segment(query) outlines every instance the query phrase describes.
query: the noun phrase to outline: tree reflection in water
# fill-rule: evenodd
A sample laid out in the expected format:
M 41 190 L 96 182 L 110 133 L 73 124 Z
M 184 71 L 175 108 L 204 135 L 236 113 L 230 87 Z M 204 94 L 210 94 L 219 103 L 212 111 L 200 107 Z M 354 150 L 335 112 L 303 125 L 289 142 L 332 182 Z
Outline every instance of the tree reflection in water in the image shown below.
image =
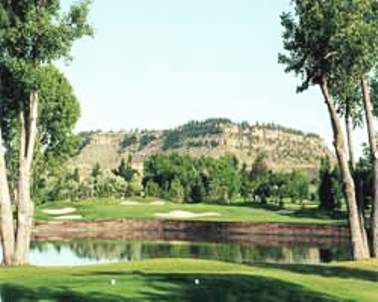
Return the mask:
M 70 251 L 70 257 L 77 257 L 70 263 L 63 261 L 66 264 L 86 264 L 88 261 L 79 261 L 84 259 L 97 263 L 113 261 L 135 261 L 154 258 L 194 258 L 207 259 L 240 263 L 314 263 L 327 262 L 335 260 L 347 260 L 351 257 L 348 245 L 342 244 L 327 248 L 316 246 L 305 246 L 300 244 L 287 246 L 276 246 L 250 245 L 234 243 L 223 243 L 167 241 L 119 240 L 99 240 L 90 239 L 86 240 L 54 241 L 32 241 L 32 253 L 35 258 L 42 258 L 42 263 L 38 260 L 38 264 L 43 264 L 43 259 L 54 255 L 64 257 L 67 253 L 64 251 Z

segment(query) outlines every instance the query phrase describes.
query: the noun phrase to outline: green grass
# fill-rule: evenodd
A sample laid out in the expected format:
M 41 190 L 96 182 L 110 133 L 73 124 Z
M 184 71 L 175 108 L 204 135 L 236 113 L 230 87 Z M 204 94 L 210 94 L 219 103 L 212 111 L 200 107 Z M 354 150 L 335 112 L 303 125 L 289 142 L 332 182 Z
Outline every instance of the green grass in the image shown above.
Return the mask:
M 219 221 L 242 222 L 269 222 L 292 223 L 327 224 L 343 223 L 343 221 L 332 219 L 323 215 L 312 205 L 308 205 L 307 209 L 303 210 L 297 205 L 290 205 L 287 207 L 295 212 L 287 214 L 279 213 L 280 208 L 273 206 L 262 206 L 255 203 L 238 203 L 230 205 L 192 204 L 179 204 L 168 202 L 163 205 L 153 205 L 149 204 L 151 199 L 132 198 L 132 200 L 139 201 L 141 204 L 129 206 L 121 205 L 121 200 L 113 199 L 102 199 L 73 202 L 61 202 L 49 203 L 37 208 L 36 215 L 36 220 L 48 220 L 54 216 L 44 214 L 41 210 L 50 208 L 73 207 L 77 208 L 79 214 L 83 216 L 85 220 L 91 221 L 95 220 L 106 219 L 134 218 L 137 219 L 157 219 L 154 214 L 159 213 L 165 213 L 176 210 L 182 210 L 196 213 L 211 212 L 215 212 L 220 214 L 220 216 L 193 218 L 191 220 Z
M 342 263 L 330 265 L 258 265 L 253 266 L 230 264 L 221 262 L 200 260 L 166 259 L 148 260 L 148 261 L 69 268 L 38 268 L 34 267 L 12 268 L 0 268 L 0 292 L 2 296 L 2 301 L 106 301 L 196 301 L 200 302 L 223 301 L 232 302 L 236 301 L 293 302 L 326 302 L 341 301 L 376 302 L 378 295 L 378 261 L 351 263 Z M 115 285 L 109 284 L 112 279 L 116 281 Z M 195 284 L 195 279 L 199 279 L 199 284 Z

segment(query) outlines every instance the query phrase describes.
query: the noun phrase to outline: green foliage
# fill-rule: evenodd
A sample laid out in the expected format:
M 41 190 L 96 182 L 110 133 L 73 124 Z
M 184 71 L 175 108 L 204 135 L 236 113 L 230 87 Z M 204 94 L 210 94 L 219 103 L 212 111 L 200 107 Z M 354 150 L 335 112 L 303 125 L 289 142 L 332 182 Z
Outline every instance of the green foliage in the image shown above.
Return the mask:
M 240 188 L 240 178 L 237 161 L 231 157 L 224 157 L 217 159 L 206 157 L 195 159 L 188 156 L 181 156 L 176 153 L 171 155 L 155 155 L 149 158 L 144 165 L 144 177 L 143 181 L 145 188 L 150 181 L 157 184 L 160 190 L 161 196 L 170 198 L 169 192 L 173 182 L 178 188 L 178 181 L 183 188 L 185 202 L 200 202 L 204 201 L 213 202 L 229 202 L 239 194 Z
M 371 95 L 372 101 L 374 108 L 374 116 L 377 117 L 378 117 L 378 66 L 377 69 L 375 72 L 374 77 L 372 77 L 371 82 Z
M 122 142 L 122 147 L 125 149 L 137 143 L 138 141 L 137 136 L 135 134 L 131 134 L 127 133 L 124 138 Z
M 103 171 L 99 170 L 94 177 L 90 178 L 83 184 L 85 192 L 91 195 L 87 197 L 98 197 L 102 198 L 107 197 L 124 197 L 126 193 L 127 189 L 127 182 L 121 177 L 115 175 L 111 172 L 106 170 Z
M 159 197 L 160 195 L 160 188 L 158 184 L 151 180 L 148 180 L 146 184 L 145 185 L 145 195 L 151 197 Z
M 255 161 L 250 170 L 244 164 L 240 170 L 237 160 L 234 157 L 228 156 L 217 159 L 207 157 L 193 158 L 176 154 L 169 155 L 154 155 L 145 161 L 143 183 L 145 188 L 151 185 L 151 181 L 154 186 L 154 194 L 159 194 L 158 196 L 176 201 L 177 191 L 183 192 L 183 201 L 189 202 L 228 203 L 237 200 L 240 195 L 246 200 L 258 200 L 264 203 L 271 201 L 282 203 L 284 198 L 290 198 L 294 201 L 299 200 L 303 201 L 309 198 L 309 191 L 310 183 L 307 175 L 294 171 L 290 173 L 274 173 L 268 170 L 264 156 L 258 156 Z M 155 189 L 156 184 L 159 190 Z M 174 193 L 171 188 L 175 188 Z
M 39 115 L 37 119 L 38 134 L 33 167 L 33 175 L 34 181 L 31 189 L 33 197 L 41 200 L 48 199 L 51 191 L 49 176 L 53 184 L 56 179 L 64 178 L 58 166 L 75 152 L 79 138 L 72 133 L 80 114 L 79 104 L 67 79 L 51 64 L 62 58 L 69 59 L 72 46 L 75 40 L 94 33 L 87 22 L 90 2 L 86 0 L 77 2 L 65 13 L 60 12 L 60 0 L 42 1 L 25 0 L 21 1 L 8 1 L 2 0 L 0 6 L 0 126 L 4 134 L 3 138 L 6 151 L 7 166 L 12 189 L 15 189 L 19 156 L 20 126 L 19 119 L 21 115 L 25 120 L 25 129 L 27 133 L 32 121 L 30 117 L 30 94 L 35 91 L 39 97 Z M 74 192 L 73 184 L 67 179 L 67 186 Z
M 246 200 L 254 200 L 259 201 L 264 204 L 268 203 L 270 201 L 274 202 L 282 206 L 284 198 L 288 198 L 295 202 L 296 200 L 303 201 L 309 198 L 309 190 L 310 184 L 309 177 L 305 174 L 301 172 L 295 171 L 288 173 L 270 171 L 266 163 L 265 156 L 262 154 L 257 156 L 250 170 L 244 164 L 240 172 L 242 181 L 241 182 L 241 196 Z
M 146 133 L 140 137 L 139 144 L 139 150 L 142 150 L 152 142 L 155 140 L 156 140 L 156 136 L 152 134 Z
M 255 127 L 261 129 L 265 129 L 282 131 L 286 133 L 307 137 L 311 138 L 320 139 L 320 136 L 318 134 L 310 132 L 306 133 L 300 130 L 288 127 L 283 126 L 272 122 L 273 123 L 257 123 L 253 126 L 249 126 L 251 127 Z M 246 126 L 246 122 L 241 123 L 241 127 L 243 130 Z
M 65 173 L 63 167 L 68 159 L 72 156 L 76 154 L 80 139 L 78 135 L 74 134 L 74 128 L 80 116 L 80 105 L 68 81 L 55 67 L 49 65 L 44 68 L 43 81 L 40 92 L 40 118 L 38 124 L 39 138 L 35 153 L 35 159 L 33 167 L 33 178 L 32 193 L 33 199 L 37 202 L 41 202 L 51 199 L 51 196 L 44 194 L 50 191 L 48 183 L 50 182 L 49 178 L 52 178 L 52 182 L 61 175 Z M 17 128 L 6 128 L 8 134 L 14 134 L 13 140 L 6 139 L 8 168 L 11 165 L 11 181 L 15 181 L 19 145 Z
M 318 194 L 320 202 L 320 209 L 331 212 L 334 212 L 341 209 L 342 200 L 343 198 L 342 187 L 339 174 L 338 169 L 332 166 L 329 158 L 325 158 L 321 160 L 321 164 L 319 172 L 319 181 Z
M 356 185 L 357 190 L 357 194 L 359 205 L 361 208 L 365 209 L 372 205 L 373 197 L 373 185 L 372 187 L 373 179 L 373 169 L 371 159 L 371 155 L 369 146 L 365 143 L 363 146 L 363 155 L 359 160 L 354 171 L 354 177 Z
M 123 178 L 125 181 L 130 182 L 138 172 L 134 169 L 133 169 L 131 165 L 132 159 L 130 155 L 127 162 L 123 159 L 122 160 L 118 168 L 112 172 L 114 173 L 114 174 Z
M 176 202 L 180 202 L 179 203 L 183 202 L 185 197 L 185 193 L 184 188 L 179 179 L 176 178 L 171 182 L 169 194 L 170 199 Z
M 97 162 L 93 167 L 91 172 L 91 176 L 94 178 L 98 177 L 101 173 L 101 167 L 99 163 Z
M 187 139 L 200 137 L 213 134 L 218 134 L 223 133 L 223 127 L 227 125 L 231 125 L 232 121 L 228 119 L 220 118 L 215 119 L 208 119 L 204 121 L 192 121 L 175 129 L 165 131 L 165 135 L 163 145 L 163 150 L 171 149 L 175 149 L 186 146 L 184 144 Z
M 298 87 L 298 91 L 306 90 L 311 85 L 319 84 L 325 76 L 332 81 L 334 86 L 347 75 L 352 76 L 366 74 L 376 64 L 378 28 L 377 7 L 376 0 L 360 0 L 352 1 L 336 0 L 330 1 L 294 0 L 295 17 L 289 12 L 282 14 L 281 21 L 284 31 L 283 35 L 285 54 L 279 54 L 279 62 L 287 66 L 285 72 L 293 72 L 301 77 L 303 81 Z
M 266 159 L 267 158 L 266 154 L 259 154 L 256 158 L 252 165 L 251 174 L 251 178 L 263 177 L 264 176 L 269 172 L 269 168 Z
M 84 149 L 87 145 L 89 145 L 91 141 L 93 136 L 95 133 L 95 131 L 83 131 L 78 134 L 79 138 L 78 151 L 79 152 Z
M 288 194 L 286 194 L 292 198 L 292 199 L 302 201 L 309 198 L 309 192 L 310 182 L 307 175 L 304 174 L 296 171 L 293 171 L 293 172 L 289 174 L 289 182 L 288 180 L 289 185 L 287 186 Z

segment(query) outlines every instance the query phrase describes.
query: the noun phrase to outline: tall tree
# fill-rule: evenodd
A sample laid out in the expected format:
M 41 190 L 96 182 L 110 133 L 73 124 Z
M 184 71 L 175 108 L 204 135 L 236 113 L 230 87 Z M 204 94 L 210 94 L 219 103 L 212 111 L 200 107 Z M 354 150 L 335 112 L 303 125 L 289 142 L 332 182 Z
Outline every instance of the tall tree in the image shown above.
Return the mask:
M 0 26 L 0 47 L 2 51 L 0 55 L 0 64 L 2 87 L 8 89 L 2 89 L 2 111 L 1 122 L 10 121 L 19 139 L 18 145 L 17 176 L 16 227 L 16 232 L 12 231 L 13 214 L 10 209 L 10 198 L 6 188 L 10 184 L 6 181 L 0 183 L 1 191 L 5 194 L 1 196 L 1 216 L 5 219 L 1 221 L 2 234 L 7 237 L 3 242 L 4 264 L 10 264 L 21 265 L 29 263 L 28 259 L 33 217 L 33 203 L 31 197 L 32 170 L 38 136 L 38 120 L 41 109 L 40 94 L 44 79 L 45 65 L 61 58 L 69 58 L 70 50 L 74 41 L 86 35 L 92 35 L 92 30 L 87 21 L 87 17 L 89 10 L 89 1 L 84 0 L 72 6 L 67 13 L 61 13 L 59 0 L 0 0 L 0 15 L 2 16 Z M 0 165 L 0 175 L 6 174 L 7 163 Z M 14 116 L 18 119 L 15 124 Z M 4 145 L 2 140 L 0 145 Z
M 377 65 L 378 61 L 378 2 L 375 0 L 358 0 L 354 8 L 353 18 L 344 17 L 348 20 L 344 24 L 342 35 L 344 37 L 342 41 L 342 48 L 340 48 L 340 54 L 342 54 L 343 62 L 342 68 L 348 73 L 359 80 L 362 93 L 363 106 L 365 113 L 365 117 L 370 149 L 371 159 L 373 166 L 373 201 L 372 222 L 371 226 L 373 243 L 372 244 L 372 251 L 374 256 L 378 258 L 378 151 L 375 138 L 374 115 L 374 108 L 371 96 L 371 87 L 369 81 L 370 74 Z
M 285 72 L 293 72 L 304 80 L 296 90 L 301 93 L 312 85 L 316 85 L 320 87 L 330 117 L 334 138 L 334 145 L 342 178 L 348 209 L 348 218 L 352 243 L 353 259 L 365 259 L 370 257 L 367 236 L 358 211 L 354 183 L 348 162 L 347 149 L 345 141 L 345 137 L 337 111 L 337 106 L 331 95 L 332 79 L 337 78 L 341 59 L 339 51 L 342 30 L 344 25 L 342 21 L 350 14 L 354 13 L 352 5 L 357 3 L 341 0 L 294 0 L 295 10 L 295 17 L 290 13 L 284 13 L 281 17 L 282 24 L 285 30 L 283 35 L 285 54 L 279 54 L 279 62 L 286 65 Z

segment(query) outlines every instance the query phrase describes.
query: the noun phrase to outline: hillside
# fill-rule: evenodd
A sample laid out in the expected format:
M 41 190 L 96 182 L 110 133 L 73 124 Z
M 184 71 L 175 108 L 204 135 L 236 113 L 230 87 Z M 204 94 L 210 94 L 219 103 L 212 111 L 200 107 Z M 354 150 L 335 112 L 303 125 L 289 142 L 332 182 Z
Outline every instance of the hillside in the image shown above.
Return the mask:
M 233 154 L 243 163 L 250 165 L 259 154 L 264 153 L 272 170 L 286 170 L 299 169 L 309 171 L 313 171 L 318 167 L 321 156 L 332 155 L 323 140 L 316 134 L 307 133 L 273 124 L 260 124 L 250 125 L 246 122 L 238 124 L 226 119 L 209 119 L 201 122 L 193 121 L 174 129 L 162 130 L 141 130 L 129 132 L 92 132 L 82 133 L 83 143 L 81 150 L 74 163 L 79 168 L 82 175 L 88 175 L 94 165 L 98 162 L 103 169 L 113 169 L 117 167 L 122 159 L 131 157 L 134 168 L 142 171 L 144 160 L 155 153 L 169 153 L 176 152 L 182 154 L 188 154 L 195 157 L 204 156 L 218 157 L 228 154 Z

